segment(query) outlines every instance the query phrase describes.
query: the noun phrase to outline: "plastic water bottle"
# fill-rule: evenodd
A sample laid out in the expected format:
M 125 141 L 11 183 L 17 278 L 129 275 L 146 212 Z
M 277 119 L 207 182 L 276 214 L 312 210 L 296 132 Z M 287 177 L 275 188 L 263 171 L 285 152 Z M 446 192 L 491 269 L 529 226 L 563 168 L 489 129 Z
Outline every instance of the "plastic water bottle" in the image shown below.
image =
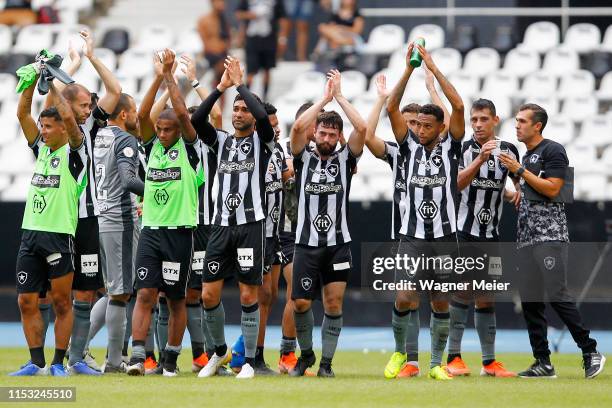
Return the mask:
M 414 42 L 414 46 L 410 59 L 410 65 L 415 68 L 420 67 L 422 62 L 422 58 L 418 51 L 416 47 L 417 44 L 423 46 L 421 47 L 425 47 L 425 39 L 421 37 L 418 37 Z

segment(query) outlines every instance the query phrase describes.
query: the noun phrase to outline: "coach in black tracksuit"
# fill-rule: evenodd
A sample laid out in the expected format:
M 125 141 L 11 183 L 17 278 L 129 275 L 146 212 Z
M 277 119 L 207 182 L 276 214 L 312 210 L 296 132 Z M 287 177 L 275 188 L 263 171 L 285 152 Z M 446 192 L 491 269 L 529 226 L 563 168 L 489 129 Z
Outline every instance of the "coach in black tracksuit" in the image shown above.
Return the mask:
M 547 121 L 547 112 L 536 104 L 526 104 L 520 107 L 516 119 L 517 139 L 526 144 L 527 150 L 520 164 L 509 155 L 501 153 L 500 160 L 510 171 L 520 177 L 523 194 L 520 201 L 518 219 L 518 254 L 520 285 L 523 312 L 526 322 L 533 354 L 536 360 L 528 369 L 518 374 L 521 377 L 556 377 L 551 361 L 547 338 L 547 322 L 545 314 L 544 292 L 548 297 L 550 304 L 568 328 L 574 340 L 582 351 L 586 378 L 594 378 L 604 369 L 605 357 L 596 350 L 596 341 L 589 336 L 589 331 L 584 327 L 575 303 L 566 287 L 567 255 L 569 237 L 564 204 L 572 197 L 571 189 L 564 188 L 566 174 L 569 170 L 569 161 L 562 145 L 541 136 Z

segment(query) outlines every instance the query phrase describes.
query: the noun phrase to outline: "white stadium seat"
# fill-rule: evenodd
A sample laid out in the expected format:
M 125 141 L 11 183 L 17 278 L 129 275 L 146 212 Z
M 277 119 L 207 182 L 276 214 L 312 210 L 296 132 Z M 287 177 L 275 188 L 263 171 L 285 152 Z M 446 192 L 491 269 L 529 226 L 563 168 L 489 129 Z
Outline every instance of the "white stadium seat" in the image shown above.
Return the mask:
M 172 47 L 174 40 L 174 34 L 171 28 L 162 24 L 152 24 L 147 26 L 146 26 L 141 29 L 138 37 L 138 41 L 135 47 L 145 50 L 159 50 Z
M 606 146 L 612 144 L 612 120 L 609 116 L 603 115 L 598 115 L 586 119 L 583 121 L 581 130 L 578 139 L 576 140 L 576 144 L 591 144 L 597 147 Z
M 595 77 L 590 71 L 584 70 L 578 70 L 573 72 L 564 74 L 561 78 L 560 84 L 558 92 L 558 96 L 562 98 L 574 96 L 591 96 L 595 90 Z
M 27 26 L 22 28 L 17 37 L 17 41 L 13 49 L 13 53 L 37 54 L 42 48 L 50 48 L 52 44 L 52 33 L 50 25 L 38 24 Z
M 542 21 L 530 24 L 527 28 L 524 35 L 523 41 L 519 46 L 529 49 L 534 50 L 540 53 L 544 53 L 553 48 L 557 47 L 560 42 L 560 31 L 558 26 L 551 22 Z
M 369 35 L 367 42 L 362 50 L 362 52 L 366 54 L 387 55 L 392 53 L 403 46 L 405 42 L 405 33 L 402 27 L 394 24 L 383 24 L 373 28 Z
M 69 46 L 72 45 L 77 51 L 81 52 L 84 42 L 79 35 L 80 31 L 84 29 L 88 29 L 88 27 L 84 25 L 65 25 L 60 29 L 54 42 L 51 48 L 51 52 L 57 53 L 61 55 L 65 58 L 67 57 L 68 51 Z
M 0 54 L 5 54 L 9 52 L 12 46 L 12 32 L 10 27 L 6 25 L 0 24 Z
M 0 129 L 3 129 L 0 133 L 0 146 L 8 146 L 15 143 L 18 135 L 18 122 L 15 116 L 11 117 L 7 116 L 0 116 Z
M 354 99 L 352 103 L 355 108 L 360 114 L 364 119 L 368 117 L 377 99 L 376 94 L 366 93 Z M 383 114 L 386 110 L 384 106 L 380 114 Z
M 153 54 L 152 52 L 141 49 L 130 48 L 121 55 L 119 66 L 117 73 L 121 75 L 132 76 L 141 78 L 150 74 L 153 70 L 152 62 Z
M 612 71 L 610 71 L 605 74 L 600 83 L 600 86 L 597 92 L 597 97 L 601 100 L 612 100 Z
M 3 191 L 11 185 L 11 177 L 8 175 L 0 175 L 0 197 Z
M 550 74 L 559 76 L 569 72 L 577 71 L 580 67 L 580 64 L 578 54 L 574 51 L 561 48 L 557 48 L 547 52 L 543 64 L 542 71 Z
M 609 25 L 605 32 L 600 49 L 602 51 L 612 52 L 612 24 L 610 25 Z
M 575 130 L 574 129 L 574 124 L 569 118 L 562 116 L 559 115 L 555 116 L 549 116 L 547 124 L 544 130 L 545 137 L 553 140 L 565 146 L 571 143 L 574 137 Z
M 35 158 L 31 149 L 27 147 L 27 143 L 24 137 L 23 139 L 9 145 L 4 146 L 0 152 L 0 162 L 4 164 L 0 168 L 0 173 L 7 174 L 7 173 L 14 174 L 31 174 L 34 167 Z
M 537 94 L 533 96 L 527 96 L 524 102 L 527 103 L 533 103 L 538 105 L 545 109 L 549 116 L 553 116 L 559 114 L 560 110 L 560 102 L 558 98 L 554 95 L 550 94 L 546 96 Z
M 30 175 L 22 175 L 15 178 L 12 184 L 5 189 L 1 194 L 2 200 L 7 201 L 24 202 L 26 201 L 32 176 Z
M 7 99 L 11 99 L 15 98 L 15 92 L 17 81 L 14 75 L 6 73 L 0 73 L 0 102 Z
M 433 59 L 436 65 L 440 70 L 440 71 L 446 75 L 450 74 L 461 69 L 462 63 L 462 58 L 461 53 L 457 50 L 453 48 L 441 48 L 434 50 L 431 54 Z
M 601 40 L 601 33 L 599 29 L 596 25 L 589 23 L 578 23 L 569 27 L 565 34 L 565 38 L 562 46 L 582 54 L 591 52 L 599 48 Z
M 521 78 L 539 70 L 541 66 L 541 58 L 538 52 L 535 50 L 519 48 L 516 48 L 509 51 L 505 58 L 503 71 L 511 73 Z
M 506 71 L 500 71 L 489 74 L 485 79 L 482 91 L 483 94 L 491 94 L 511 96 L 517 93 L 519 89 L 519 82 L 517 77 L 510 72 Z
M 564 100 L 561 114 L 569 118 L 575 122 L 581 122 L 587 118 L 596 115 L 598 111 L 598 100 L 590 96 L 585 96 L 581 97 L 571 97 Z
M 417 37 L 423 37 L 426 41 L 426 48 L 429 50 L 433 50 L 444 47 L 445 43 L 445 32 L 443 28 L 437 25 L 433 24 L 420 24 L 422 25 L 415 26 L 410 32 L 408 41 L 410 42 L 414 41 Z
M 324 91 L 324 87 L 326 82 L 326 75 L 316 71 L 310 71 L 302 73 L 297 77 L 289 94 L 291 97 L 302 100 L 302 103 L 309 100 L 315 101 L 322 96 Z
M 504 120 L 499 131 L 498 136 L 500 139 L 516 146 L 520 156 L 522 157 L 527 150 L 524 144 L 519 142 L 516 135 L 516 122 L 514 118 Z
M 521 91 L 524 96 L 547 96 L 552 95 L 556 92 L 557 86 L 557 78 L 543 71 L 538 71 L 540 72 L 533 73 L 527 76 L 524 81 Z
M 594 168 L 599 167 L 597 163 L 597 155 L 596 148 L 592 145 L 583 145 L 573 144 L 565 149 L 568 157 L 570 166 L 579 167 L 584 170 L 588 170 L 589 167 Z
M 577 199 L 591 201 L 596 201 L 605 200 L 608 195 L 606 191 L 608 187 L 607 179 L 607 175 L 602 172 L 593 172 L 583 173 L 576 170 L 574 184 L 574 198 Z
M 362 95 L 366 92 L 367 84 L 367 78 L 362 72 L 354 70 L 342 71 L 342 93 L 347 99 L 351 100 Z
M 176 41 L 174 45 L 174 49 L 179 55 L 184 53 L 191 54 L 201 54 L 204 50 L 203 44 L 199 34 L 194 28 L 183 30 L 177 37 Z
M 131 96 L 134 96 L 138 94 L 138 79 L 137 77 L 121 74 L 116 74 L 117 79 L 121 85 L 122 93 L 125 93 Z M 103 95 L 106 91 L 102 83 L 100 91 Z
M 483 47 L 481 48 L 475 48 L 468 52 L 465 58 L 463 70 L 475 75 L 482 77 L 490 73 L 498 70 L 500 66 L 500 57 L 498 52 L 492 48 Z
M 464 100 L 468 100 L 473 97 L 478 95 L 480 87 L 480 81 L 477 75 L 473 75 L 469 72 L 464 71 L 460 71 L 449 75 L 449 80 L 454 86 L 457 91 Z

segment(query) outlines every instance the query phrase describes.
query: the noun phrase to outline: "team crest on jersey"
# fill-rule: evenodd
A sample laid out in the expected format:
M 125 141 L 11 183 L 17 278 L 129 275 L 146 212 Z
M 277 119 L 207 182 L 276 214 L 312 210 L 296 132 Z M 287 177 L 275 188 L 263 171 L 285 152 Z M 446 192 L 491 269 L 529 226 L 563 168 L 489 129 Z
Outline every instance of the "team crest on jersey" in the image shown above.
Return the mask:
M 240 144 L 239 149 L 241 151 L 243 155 L 247 155 L 251 152 L 252 146 L 253 145 L 249 142 L 244 142 Z
M 430 161 L 431 165 L 437 168 L 440 168 L 443 162 L 443 160 L 441 156 L 437 154 L 434 154 L 430 159 Z
M 20 271 L 17 275 L 17 279 L 18 283 L 23 285 L 27 280 L 27 278 L 28 274 L 24 271 Z
M 207 264 L 208 271 L 212 274 L 214 275 L 217 274 L 220 268 L 220 263 L 217 261 L 209 261 Z
M 51 167 L 55 169 L 59 167 L 60 162 L 60 158 L 58 157 L 53 157 L 50 162 Z
M 556 263 L 556 259 L 554 257 L 548 256 L 544 258 L 544 265 L 547 270 L 552 270 L 554 267 Z
M 529 158 L 529 162 L 532 163 L 537 163 L 537 160 L 538 162 L 540 156 L 537 154 L 532 154 Z
M 140 280 L 144 280 L 147 276 L 148 274 L 148 268 L 144 267 L 141 267 L 137 269 L 137 275 Z
M 419 212 L 423 219 L 434 219 L 438 213 L 439 209 L 435 201 L 431 200 L 423 200 L 418 209 Z
M 168 158 L 169 156 L 170 160 L 174 161 L 178 158 L 179 152 L 177 149 L 171 149 L 168 153 Z
M 325 170 L 328 176 L 335 179 L 339 173 L 339 168 L 338 164 L 331 164 Z
M 307 291 L 308 291 L 311 289 L 312 285 L 312 279 L 307 277 L 301 279 L 301 284 L 303 289 Z

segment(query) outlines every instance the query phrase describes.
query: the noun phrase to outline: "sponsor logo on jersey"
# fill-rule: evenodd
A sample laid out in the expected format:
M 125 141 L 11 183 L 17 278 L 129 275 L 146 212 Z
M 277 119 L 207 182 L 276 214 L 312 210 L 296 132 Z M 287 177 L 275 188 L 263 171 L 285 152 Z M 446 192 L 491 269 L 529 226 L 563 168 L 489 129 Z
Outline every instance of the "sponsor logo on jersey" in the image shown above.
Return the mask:
M 438 213 L 439 209 L 437 204 L 432 200 L 423 200 L 419 206 L 418 210 L 420 214 L 423 219 L 434 219 Z
M 174 181 L 181 180 L 181 167 L 170 167 L 172 168 L 162 169 L 149 168 L 147 174 L 147 180 L 155 182 L 159 182 Z
M 476 177 L 471 181 L 471 186 L 478 189 L 493 190 L 499 190 L 503 189 L 504 185 L 502 180 L 482 178 L 480 177 Z
M 225 201 L 225 205 L 227 209 L 231 212 L 234 212 L 242 204 L 243 198 L 241 194 L 239 193 L 229 193 L 226 198 Z
M 270 212 L 270 217 L 274 223 L 278 222 L 280 217 L 280 210 L 279 206 L 274 206 Z
M 402 192 L 406 192 L 407 191 L 406 184 L 404 181 L 397 180 L 395 183 L 395 189 Z
M 331 228 L 333 224 L 333 222 L 331 218 L 328 214 L 318 214 L 313 221 L 313 224 L 316 230 L 317 231 L 321 233 L 325 233 L 329 231 Z
M 46 208 L 46 201 L 44 196 L 42 195 L 35 194 L 33 195 L 32 204 L 32 211 L 39 214 L 43 212 Z
M 283 185 L 282 184 L 280 181 L 272 181 L 274 182 L 270 182 L 266 183 L 266 190 L 265 188 L 266 193 L 274 193 L 278 191 L 282 190 Z
M 130 158 L 134 156 L 134 150 L 130 147 L 128 146 L 123 149 L 123 154 L 126 156 L 124 157 Z
M 427 188 L 440 187 L 445 185 L 447 180 L 447 176 L 440 176 L 436 175 L 430 176 L 421 176 L 413 175 L 410 180 L 410 184 L 422 188 Z
M 339 193 L 343 191 L 342 185 L 333 183 L 317 183 L 307 182 L 304 189 L 306 193 L 318 195 L 331 194 L 335 194 Z
M 492 213 L 490 209 L 486 208 L 482 208 L 478 213 L 477 215 L 477 219 L 479 223 L 483 225 L 487 225 L 491 222 L 492 218 Z
M 114 136 L 110 136 L 98 135 L 95 139 L 95 148 L 98 149 L 106 149 L 110 148 L 115 138 Z
M 60 175 L 45 175 L 37 173 L 34 173 L 31 182 L 32 185 L 41 188 L 59 188 L 60 182 Z
M 161 206 L 166 205 L 169 199 L 169 195 L 166 189 L 158 189 L 154 191 L 153 197 L 156 203 Z
M 224 160 L 221 161 L 218 168 L 218 172 L 227 174 L 247 172 L 253 171 L 255 165 L 255 161 L 252 157 L 244 160 L 238 161 L 237 162 Z

